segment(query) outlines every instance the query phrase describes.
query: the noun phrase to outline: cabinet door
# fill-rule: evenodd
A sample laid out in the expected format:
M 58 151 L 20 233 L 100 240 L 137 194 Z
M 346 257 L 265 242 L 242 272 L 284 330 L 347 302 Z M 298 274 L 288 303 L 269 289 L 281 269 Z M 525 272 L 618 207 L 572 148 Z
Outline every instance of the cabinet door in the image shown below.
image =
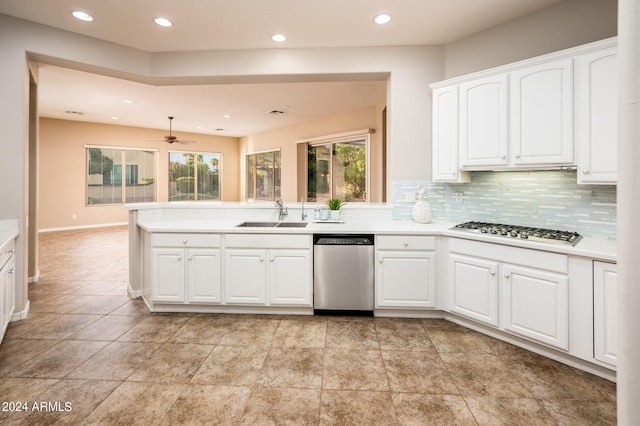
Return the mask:
M 599 184 L 615 184 L 617 180 L 617 61 L 616 48 L 610 48 L 575 57 L 576 101 L 576 142 L 578 146 L 578 164 L 577 179 L 578 183 Z
M 510 73 L 510 130 L 511 160 L 514 165 L 547 164 L 571 164 L 573 160 L 573 111 L 571 59 L 565 59 L 529 67 Z
M 594 357 L 598 360 L 616 366 L 617 360 L 617 265 L 603 262 L 596 262 L 594 264 Z
M 375 277 L 376 307 L 426 308 L 435 306 L 434 288 L 435 274 L 435 252 L 406 252 L 378 250 L 377 254 L 376 273 Z
M 152 299 L 156 302 L 176 302 L 183 303 L 185 300 L 185 273 L 184 250 L 175 248 L 152 248 L 152 254 L 153 262 L 152 281 L 154 284 L 152 290 Z
M 292 305 L 311 306 L 312 283 L 311 279 L 312 271 L 311 254 L 310 250 L 304 249 L 294 250 L 270 250 L 268 254 L 269 258 L 268 268 L 269 272 L 268 286 L 269 290 L 269 303 L 273 305 Z
M 227 249 L 225 252 L 224 275 L 224 299 L 225 303 L 234 304 L 265 304 L 266 300 L 266 264 L 265 260 L 266 252 L 263 250 Z
M 15 276 L 15 258 L 16 257 L 12 256 L 5 266 L 6 275 L 5 288 L 4 297 L 5 295 L 4 310 L 4 317 L 7 325 L 10 322 L 15 309 L 15 289 L 16 285 Z
M 525 268 L 511 265 L 504 265 L 502 270 L 503 274 L 503 313 L 505 330 L 563 350 L 568 350 L 568 320 L 569 316 L 568 301 L 568 280 L 567 276 L 534 269 Z
M 508 121 L 507 74 L 484 78 L 461 84 L 459 88 L 459 99 L 460 103 L 459 118 L 460 166 L 471 169 L 475 166 L 506 166 L 508 162 Z
M 187 250 L 187 281 L 188 301 L 195 303 L 221 303 L 221 254 L 219 249 L 192 248 Z
M 498 263 L 493 261 L 455 254 L 450 254 L 451 298 L 452 303 L 451 311 L 464 316 L 495 327 L 498 327 L 498 281 L 497 277 Z
M 432 147 L 433 165 L 432 175 L 433 181 L 455 182 L 462 181 L 468 181 L 468 175 L 459 171 L 458 156 L 458 130 L 459 125 L 458 114 L 458 85 L 445 88 L 437 89 L 433 91 L 433 118 Z

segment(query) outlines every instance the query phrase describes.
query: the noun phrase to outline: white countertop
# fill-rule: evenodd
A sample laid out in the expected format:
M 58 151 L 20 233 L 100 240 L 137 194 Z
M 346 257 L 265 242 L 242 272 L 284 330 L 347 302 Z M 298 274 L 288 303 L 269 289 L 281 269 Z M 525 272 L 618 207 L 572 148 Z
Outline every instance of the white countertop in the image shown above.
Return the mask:
M 617 247 L 616 240 L 587 237 L 581 238 L 575 246 L 561 244 L 530 241 L 457 230 L 450 230 L 456 223 L 441 221 L 428 224 L 419 224 L 409 220 L 347 220 L 343 223 L 321 223 L 309 222 L 307 226 L 302 228 L 256 227 L 237 227 L 246 220 L 240 219 L 189 219 L 167 218 L 158 217 L 140 219 L 137 224 L 146 231 L 151 232 L 182 233 L 186 232 L 207 233 L 229 233 L 304 234 L 327 233 L 355 233 L 417 235 L 437 235 L 475 240 L 485 242 L 593 258 L 613 262 L 617 261 Z

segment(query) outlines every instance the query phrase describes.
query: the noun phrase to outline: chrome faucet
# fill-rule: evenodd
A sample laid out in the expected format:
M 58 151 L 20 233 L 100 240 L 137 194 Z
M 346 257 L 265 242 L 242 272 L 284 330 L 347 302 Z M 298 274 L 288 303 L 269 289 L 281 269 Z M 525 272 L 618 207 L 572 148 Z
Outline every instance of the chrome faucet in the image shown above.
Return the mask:
M 287 207 L 285 207 L 282 200 L 280 199 L 275 202 L 276 207 L 280 208 L 279 209 L 279 220 L 281 221 L 288 215 L 288 211 Z
M 307 215 L 305 212 L 304 207 L 304 197 L 302 197 L 301 200 L 301 220 L 304 221 L 306 219 Z

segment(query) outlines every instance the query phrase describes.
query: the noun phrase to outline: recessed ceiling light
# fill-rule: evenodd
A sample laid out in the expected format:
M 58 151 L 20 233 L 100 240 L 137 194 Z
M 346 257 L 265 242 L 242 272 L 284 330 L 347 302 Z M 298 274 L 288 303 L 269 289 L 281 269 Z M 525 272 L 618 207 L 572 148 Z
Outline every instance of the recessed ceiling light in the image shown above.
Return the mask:
M 386 14 L 379 14 L 374 17 L 374 22 L 381 25 L 390 22 L 391 18 L 390 15 Z
M 223 115 L 223 118 L 227 118 L 225 119 L 231 118 L 231 115 L 227 114 Z
M 169 20 L 169 19 L 161 17 L 156 17 L 158 18 L 154 18 L 154 22 L 158 25 L 167 28 L 172 27 L 173 25 L 172 21 Z
M 278 42 L 282 42 L 286 41 L 286 37 L 282 34 L 275 34 L 271 37 L 273 41 Z
M 72 14 L 74 17 L 78 19 L 83 21 L 90 22 L 94 20 L 94 18 L 89 14 L 83 11 L 73 11 Z
M 119 120 L 119 117 L 115 116 L 110 117 L 113 119 L 111 120 Z
M 127 104 L 133 104 L 133 101 L 126 99 L 124 99 L 123 102 Z

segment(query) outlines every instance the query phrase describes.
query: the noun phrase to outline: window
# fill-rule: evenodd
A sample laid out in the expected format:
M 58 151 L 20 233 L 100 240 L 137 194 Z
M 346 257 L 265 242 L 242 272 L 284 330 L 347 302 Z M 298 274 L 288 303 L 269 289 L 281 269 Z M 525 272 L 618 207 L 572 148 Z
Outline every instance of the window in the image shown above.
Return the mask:
M 156 150 L 149 150 L 125 148 L 86 146 L 87 174 L 86 205 L 111 205 L 128 203 L 151 202 L 156 201 Z
M 220 182 L 221 154 L 217 153 L 202 153 L 169 151 L 169 201 L 190 200 L 221 200 Z
M 368 138 L 335 142 L 331 142 L 309 145 L 307 153 L 307 200 L 319 202 L 335 197 L 348 202 L 367 202 L 368 176 L 367 172 L 368 156 Z
M 281 197 L 281 171 L 280 150 L 256 153 L 246 155 L 246 164 L 247 200 L 253 200 L 275 201 Z

